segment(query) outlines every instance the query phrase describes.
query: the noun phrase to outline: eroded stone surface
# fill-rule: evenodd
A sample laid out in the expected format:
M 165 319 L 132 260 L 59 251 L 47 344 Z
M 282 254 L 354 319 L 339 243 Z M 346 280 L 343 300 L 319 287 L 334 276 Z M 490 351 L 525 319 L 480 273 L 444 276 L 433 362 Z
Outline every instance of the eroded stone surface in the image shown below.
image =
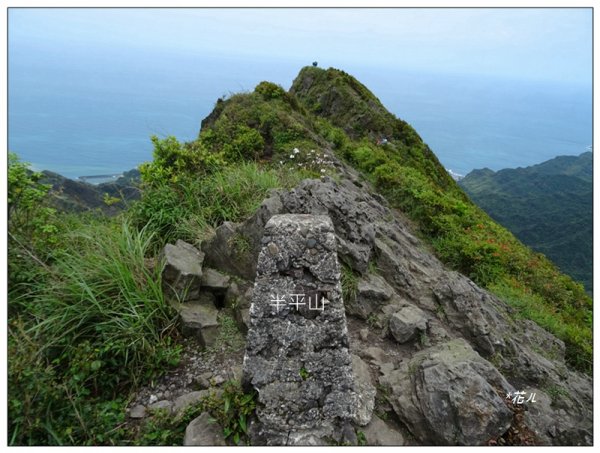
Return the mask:
M 337 260 L 335 234 L 328 216 L 296 215 L 274 215 L 266 225 L 257 265 L 257 272 L 250 314 L 250 324 L 243 370 L 244 387 L 258 389 L 257 426 L 252 444 L 264 443 L 271 445 L 317 445 L 339 440 L 356 414 L 358 402 L 353 375 L 340 282 L 340 267 Z
M 425 332 L 427 328 L 427 318 L 425 313 L 417 307 L 410 305 L 405 305 L 390 318 L 389 325 L 390 333 L 398 343 L 404 343 L 413 339 L 420 333 Z
M 202 275 L 202 266 L 204 258 L 204 254 L 191 245 L 181 240 L 177 240 L 176 244 L 167 244 L 162 251 L 162 258 L 165 262 L 165 266 L 162 274 L 162 280 L 163 290 L 167 296 L 177 302 L 182 302 L 188 300 L 194 299 L 198 297 Z
M 402 364 L 399 368 L 388 373 L 379 380 L 388 390 L 391 404 L 402 422 L 406 424 L 420 442 L 441 445 L 482 445 L 487 441 L 504 433 L 511 424 L 513 414 L 503 399 L 504 394 L 515 390 L 493 366 L 474 351 L 467 342 L 461 339 L 456 339 L 425 350 L 414 355 L 410 362 Z
M 188 336 L 196 338 L 204 347 L 209 347 L 213 345 L 218 335 L 218 329 L 219 325 L 217 319 L 218 311 L 213 304 L 187 304 L 182 306 L 179 313 L 182 326 L 182 332 L 184 336 Z
M 191 422 L 186 428 L 184 440 L 184 446 L 226 446 L 226 444 L 222 434 L 222 428 L 216 423 L 212 419 L 209 413 L 204 412 Z
M 393 429 L 377 416 L 374 416 L 369 424 L 362 429 L 365 436 L 367 445 L 372 446 L 401 446 L 405 444 L 404 438 L 400 432 Z

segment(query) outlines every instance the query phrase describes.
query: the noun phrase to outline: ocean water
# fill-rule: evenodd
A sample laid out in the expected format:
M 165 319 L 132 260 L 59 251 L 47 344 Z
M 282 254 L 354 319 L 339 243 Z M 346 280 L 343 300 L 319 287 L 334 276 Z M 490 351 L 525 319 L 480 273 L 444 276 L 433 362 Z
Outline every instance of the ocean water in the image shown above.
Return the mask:
M 261 80 L 270 80 L 288 88 L 305 61 L 254 59 L 172 52 L 95 48 L 73 45 L 66 49 L 38 43 L 34 46 L 20 45 L 18 49 L 9 47 L 9 148 L 37 169 L 48 169 L 72 178 L 89 175 L 121 173 L 151 159 L 152 149 L 149 137 L 173 135 L 183 141 L 194 139 L 198 134 L 201 120 L 210 113 L 218 97 L 233 93 L 252 90 Z M 463 175 L 476 168 L 488 167 L 494 169 L 532 165 L 559 155 L 572 155 L 582 153 L 592 143 L 592 112 L 591 89 L 557 84 L 468 76 L 418 73 L 409 71 L 363 68 L 358 65 L 340 68 L 354 75 L 377 95 L 386 107 L 399 117 L 411 123 L 447 168 Z

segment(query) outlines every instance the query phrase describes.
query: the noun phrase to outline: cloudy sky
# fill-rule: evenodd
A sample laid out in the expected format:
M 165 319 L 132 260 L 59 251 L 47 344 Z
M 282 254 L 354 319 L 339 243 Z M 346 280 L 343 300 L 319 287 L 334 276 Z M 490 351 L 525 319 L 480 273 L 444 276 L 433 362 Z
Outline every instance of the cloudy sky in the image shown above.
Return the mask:
M 263 59 L 302 59 L 308 62 L 316 60 L 326 66 L 344 67 L 347 62 L 361 62 L 366 66 L 447 73 L 484 74 L 565 82 L 590 85 L 592 62 L 592 13 L 591 9 L 365 9 L 217 9 L 13 9 L 9 9 L 9 47 L 16 44 L 38 43 L 59 48 L 66 45 L 87 47 L 92 51 L 97 48 L 116 47 L 126 51 L 139 48 L 203 54 L 215 54 Z

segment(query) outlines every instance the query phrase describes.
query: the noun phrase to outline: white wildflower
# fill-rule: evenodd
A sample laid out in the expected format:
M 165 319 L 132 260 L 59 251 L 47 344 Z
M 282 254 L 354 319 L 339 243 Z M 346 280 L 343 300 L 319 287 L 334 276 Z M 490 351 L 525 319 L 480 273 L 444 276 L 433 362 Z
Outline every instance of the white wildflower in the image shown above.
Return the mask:
M 325 173 L 327 171 L 325 169 L 321 169 L 321 173 Z
M 291 159 L 293 159 L 295 157 L 292 153 L 289 157 Z
M 300 150 L 298 148 L 294 148 L 293 153 L 296 154 L 300 153 Z

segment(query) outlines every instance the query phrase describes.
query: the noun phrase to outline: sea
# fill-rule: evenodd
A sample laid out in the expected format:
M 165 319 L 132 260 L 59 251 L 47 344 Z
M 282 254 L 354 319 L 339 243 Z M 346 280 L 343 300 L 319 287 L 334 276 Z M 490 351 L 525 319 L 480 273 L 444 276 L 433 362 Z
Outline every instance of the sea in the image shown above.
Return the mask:
M 289 88 L 301 67 L 313 63 L 292 58 L 280 59 L 146 49 L 100 48 L 73 45 L 68 48 L 23 45 L 16 51 L 9 49 L 8 72 L 8 147 L 36 170 L 50 170 L 71 178 L 85 176 L 118 174 L 152 159 L 151 135 L 174 136 L 181 141 L 193 140 L 199 133 L 201 120 L 210 113 L 219 97 L 252 90 L 260 81 L 268 80 Z M 532 165 L 560 155 L 577 155 L 590 149 L 592 141 L 592 103 L 591 86 L 577 86 L 564 83 L 464 74 L 431 73 L 406 69 L 364 66 L 359 63 L 338 67 L 355 76 L 372 91 L 390 111 L 413 126 L 447 169 L 462 176 L 474 169 L 487 167 L 493 170 Z M 329 67 L 324 60 L 318 66 Z

